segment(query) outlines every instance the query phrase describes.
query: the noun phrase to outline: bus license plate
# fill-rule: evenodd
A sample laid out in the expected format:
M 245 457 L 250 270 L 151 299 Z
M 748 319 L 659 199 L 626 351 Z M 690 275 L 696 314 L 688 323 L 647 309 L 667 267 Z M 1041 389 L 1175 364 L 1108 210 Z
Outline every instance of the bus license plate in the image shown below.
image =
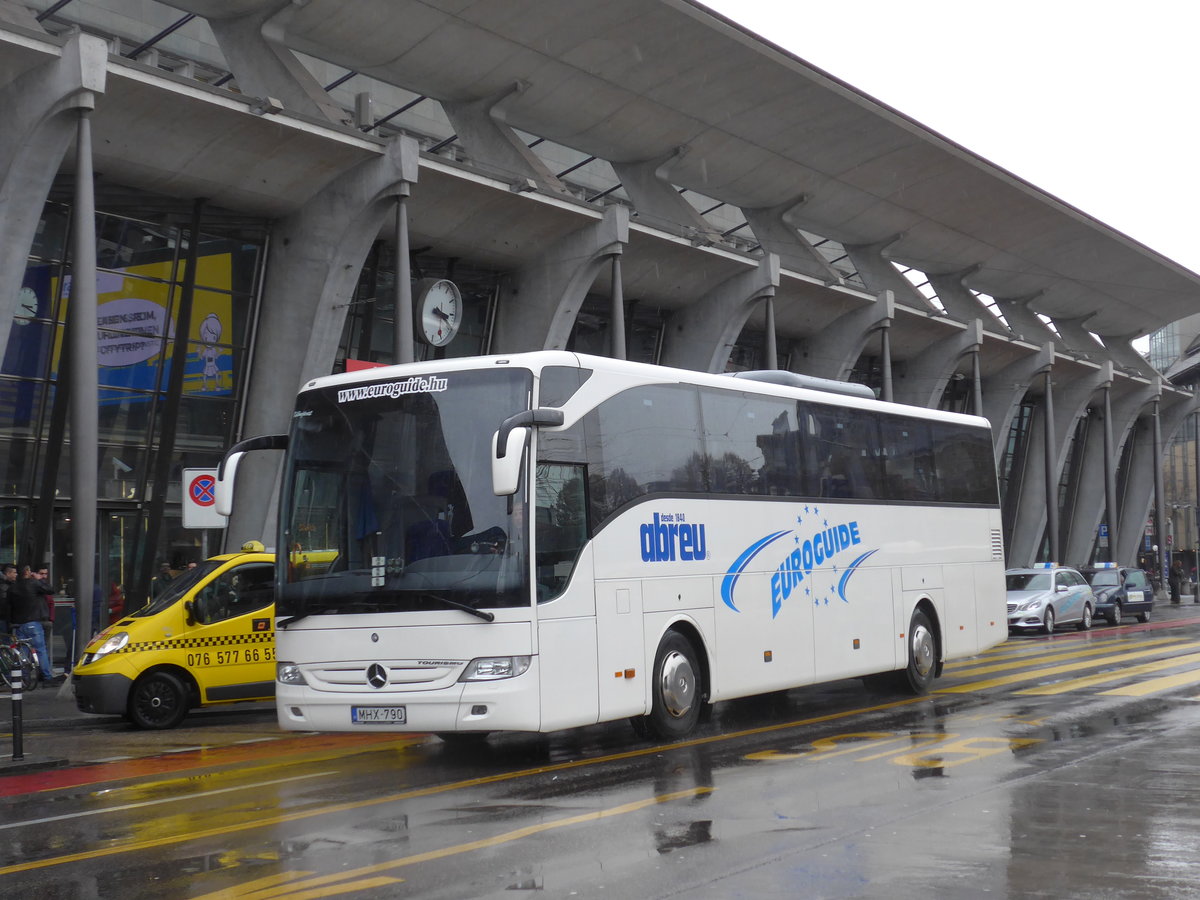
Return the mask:
M 406 724 L 406 706 L 351 706 L 351 718 L 353 724 Z

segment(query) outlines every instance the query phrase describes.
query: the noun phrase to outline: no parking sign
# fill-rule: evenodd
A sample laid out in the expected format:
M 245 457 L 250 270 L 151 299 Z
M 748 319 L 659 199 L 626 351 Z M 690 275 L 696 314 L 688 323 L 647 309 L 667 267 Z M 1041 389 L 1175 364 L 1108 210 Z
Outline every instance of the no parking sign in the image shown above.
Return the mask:
M 183 469 L 182 525 L 186 528 L 225 528 L 227 519 L 216 512 L 215 501 L 217 469 Z

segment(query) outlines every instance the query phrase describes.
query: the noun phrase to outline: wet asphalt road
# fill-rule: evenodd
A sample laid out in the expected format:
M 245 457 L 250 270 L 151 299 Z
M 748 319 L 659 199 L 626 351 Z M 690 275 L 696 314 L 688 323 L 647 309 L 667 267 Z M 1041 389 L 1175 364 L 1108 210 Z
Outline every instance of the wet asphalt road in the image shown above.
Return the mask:
M 981 657 L 951 665 L 929 698 L 869 692 L 856 680 L 721 705 L 691 741 L 660 747 L 637 738 L 624 722 L 549 735 L 504 735 L 479 745 L 451 746 L 424 735 L 293 735 L 277 731 L 272 708 L 261 706 L 195 714 L 178 731 L 147 735 L 117 720 L 78 715 L 70 698 L 45 689 L 26 696 L 25 749 L 29 761 L 66 760 L 66 766 L 26 770 L 0 762 L 0 898 L 242 898 L 266 900 L 325 898 L 617 897 L 622 898 L 922 897 L 1200 898 L 1200 605 L 1158 608 L 1151 624 L 1015 638 Z M 9 751 L 8 697 L 1 697 L 3 749 Z

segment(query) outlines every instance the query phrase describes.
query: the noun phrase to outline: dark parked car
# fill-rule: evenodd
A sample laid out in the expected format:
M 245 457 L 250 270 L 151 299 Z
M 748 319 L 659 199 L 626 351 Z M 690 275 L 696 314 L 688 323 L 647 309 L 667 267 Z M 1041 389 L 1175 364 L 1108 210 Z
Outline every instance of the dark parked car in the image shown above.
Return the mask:
M 1149 622 L 1152 613 L 1154 592 L 1148 573 L 1140 569 L 1109 564 L 1103 564 L 1094 568 L 1083 569 L 1083 573 L 1093 588 L 1096 599 L 1095 616 L 1104 618 L 1112 625 L 1118 625 L 1124 616 L 1136 615 L 1140 622 Z

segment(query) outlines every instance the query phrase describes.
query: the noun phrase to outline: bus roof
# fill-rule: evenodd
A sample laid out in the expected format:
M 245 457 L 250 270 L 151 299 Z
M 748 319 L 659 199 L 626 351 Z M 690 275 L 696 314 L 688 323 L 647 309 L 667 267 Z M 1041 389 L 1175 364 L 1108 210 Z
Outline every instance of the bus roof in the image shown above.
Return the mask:
M 586 369 L 616 377 L 612 394 L 639 384 L 672 383 L 704 385 L 772 396 L 783 396 L 887 413 L 904 413 L 927 419 L 990 428 L 990 423 L 982 417 L 878 400 L 869 387 L 778 370 L 768 372 L 715 374 L 559 350 L 544 350 L 502 355 L 462 357 L 369 368 L 312 379 L 301 388 L 301 392 L 354 384 L 363 384 L 427 374 L 484 369 L 498 366 L 526 368 L 538 375 L 543 368 L 555 366 Z

